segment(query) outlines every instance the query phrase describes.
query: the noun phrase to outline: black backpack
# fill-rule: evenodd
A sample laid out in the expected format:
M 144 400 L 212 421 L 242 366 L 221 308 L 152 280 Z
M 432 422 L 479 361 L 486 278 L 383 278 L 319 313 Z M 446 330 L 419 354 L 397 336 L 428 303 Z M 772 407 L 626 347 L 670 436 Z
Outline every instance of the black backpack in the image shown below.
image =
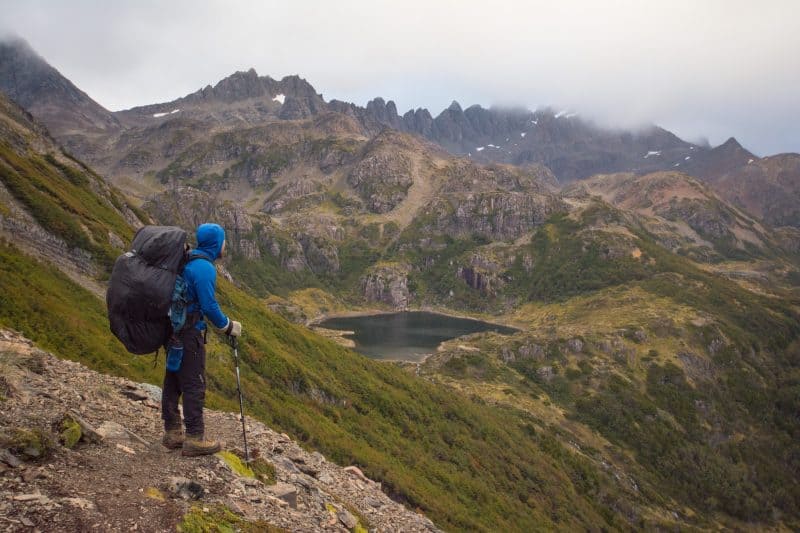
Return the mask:
M 106 296 L 109 322 L 111 331 L 125 346 L 128 351 L 134 354 L 145 354 L 155 352 L 166 344 L 172 334 L 172 326 L 169 316 L 177 276 L 182 270 L 187 260 L 187 233 L 182 228 L 163 226 L 144 226 L 138 230 L 133 240 L 130 251 L 118 257 L 113 268 Z

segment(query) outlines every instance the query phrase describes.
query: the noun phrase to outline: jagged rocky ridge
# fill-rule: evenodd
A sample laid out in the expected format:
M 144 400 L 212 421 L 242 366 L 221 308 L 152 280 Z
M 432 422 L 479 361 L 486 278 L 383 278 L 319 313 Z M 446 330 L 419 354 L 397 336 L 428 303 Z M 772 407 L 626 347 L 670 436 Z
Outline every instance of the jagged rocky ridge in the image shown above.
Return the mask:
M 139 107 L 115 113 L 108 112 L 75 87 L 20 40 L 10 40 L 2 44 L 0 87 L 40 118 L 71 151 L 113 175 L 158 166 L 163 169 L 171 162 L 176 151 L 193 143 L 197 130 L 246 128 L 277 120 L 292 120 L 323 116 L 332 112 L 352 121 L 345 127 L 349 132 L 371 137 L 388 128 L 415 134 L 441 145 L 454 154 L 466 156 L 480 162 L 496 162 L 520 165 L 536 163 L 548 166 L 563 183 L 597 174 L 628 171 L 640 174 L 677 168 L 712 181 L 723 173 L 738 172 L 755 156 L 744 150 L 731 150 L 732 139 L 714 150 L 684 141 L 656 125 L 630 131 L 603 128 L 571 112 L 545 108 L 534 111 L 517 108 L 485 108 L 475 105 L 464 109 L 456 101 L 435 117 L 426 109 L 411 110 L 400 116 L 394 101 L 375 98 L 364 107 L 336 100 L 326 101 L 307 81 L 295 75 L 278 80 L 256 74 L 255 69 L 237 73 L 175 101 Z M 135 145 L 160 135 L 166 148 L 162 158 Z M 769 168 L 764 179 L 773 180 L 776 170 Z M 797 175 L 793 172 L 791 190 L 796 191 Z M 743 201 L 744 208 L 756 205 Z M 108 153 L 108 144 L 115 147 Z

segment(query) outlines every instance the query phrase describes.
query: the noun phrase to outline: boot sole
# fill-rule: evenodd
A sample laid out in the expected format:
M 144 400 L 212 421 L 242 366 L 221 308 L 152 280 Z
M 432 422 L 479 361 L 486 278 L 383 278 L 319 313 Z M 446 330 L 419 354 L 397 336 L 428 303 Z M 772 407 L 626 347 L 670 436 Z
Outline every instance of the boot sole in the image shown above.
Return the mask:
M 199 456 L 210 455 L 218 452 L 221 450 L 221 446 L 213 449 L 205 450 L 182 450 L 181 455 L 187 457 L 195 457 Z

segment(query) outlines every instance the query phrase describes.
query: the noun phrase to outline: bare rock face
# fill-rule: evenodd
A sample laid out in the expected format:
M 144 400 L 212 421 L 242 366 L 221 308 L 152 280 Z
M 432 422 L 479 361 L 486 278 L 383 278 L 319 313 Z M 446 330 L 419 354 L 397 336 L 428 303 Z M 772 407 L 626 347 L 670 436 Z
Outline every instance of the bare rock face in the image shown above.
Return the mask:
M 301 208 L 319 204 L 325 199 L 325 187 L 317 181 L 306 179 L 292 181 L 279 187 L 272 193 L 269 199 L 263 206 L 262 211 L 269 213 L 278 213 L 283 211 Z
M 307 234 L 300 234 L 295 236 L 302 249 L 306 264 L 311 271 L 317 274 L 329 272 L 334 273 L 340 271 L 340 265 L 337 247 L 327 240 Z
M 459 266 L 456 273 L 457 277 L 461 279 L 471 288 L 485 295 L 494 296 L 505 283 L 500 274 L 503 266 L 479 254 L 475 254 L 470 259 L 468 264 Z
M 560 201 L 550 194 L 532 194 L 513 192 L 488 192 L 490 193 L 462 194 L 436 198 L 424 208 L 424 216 L 431 220 L 430 229 L 436 232 L 462 236 L 477 235 L 494 240 L 505 240 L 519 237 L 541 224 L 552 214 L 564 208 Z
M 225 229 L 227 238 L 233 251 L 240 253 L 249 259 L 260 259 L 260 251 L 256 243 L 252 221 L 241 205 L 217 200 L 207 193 L 191 187 L 178 187 L 163 192 L 144 204 L 144 209 L 153 214 L 160 223 L 179 226 L 191 232 L 201 223 L 212 221 L 219 224 Z
M 407 308 L 410 296 L 407 276 L 409 268 L 405 265 L 394 265 L 390 266 L 378 266 L 361 279 L 361 285 L 362 293 L 367 301 L 384 303 L 392 306 L 397 309 L 403 309 Z
M 367 157 L 357 164 L 350 173 L 348 177 L 348 183 L 354 187 L 366 204 L 369 210 L 376 213 L 385 213 L 392 210 L 406 198 L 409 189 L 413 183 L 411 162 L 405 155 L 397 154 L 378 153 Z
M 783 227 L 775 230 L 776 236 L 781 247 L 788 251 L 797 253 L 800 252 L 800 229 L 792 227 Z

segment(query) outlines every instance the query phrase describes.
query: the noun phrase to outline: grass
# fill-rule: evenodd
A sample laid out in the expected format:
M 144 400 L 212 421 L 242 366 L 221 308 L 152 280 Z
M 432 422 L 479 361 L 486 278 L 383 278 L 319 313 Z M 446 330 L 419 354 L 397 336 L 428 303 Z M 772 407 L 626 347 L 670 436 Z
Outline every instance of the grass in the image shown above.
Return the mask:
M 100 187 L 106 186 L 97 176 L 87 171 L 83 171 L 59 162 L 52 156 L 41 157 L 34 155 L 27 157 L 20 156 L 4 143 L 0 143 L 0 179 L 18 201 L 24 205 L 43 228 L 64 240 L 70 247 L 83 249 L 92 253 L 101 264 L 109 267 L 118 254 L 109 241 L 109 230 L 125 241 L 129 241 L 133 234 L 131 227 L 115 208 L 113 203 L 120 204 L 120 200 L 112 190 L 106 199 L 92 192 L 90 183 L 97 180 Z

